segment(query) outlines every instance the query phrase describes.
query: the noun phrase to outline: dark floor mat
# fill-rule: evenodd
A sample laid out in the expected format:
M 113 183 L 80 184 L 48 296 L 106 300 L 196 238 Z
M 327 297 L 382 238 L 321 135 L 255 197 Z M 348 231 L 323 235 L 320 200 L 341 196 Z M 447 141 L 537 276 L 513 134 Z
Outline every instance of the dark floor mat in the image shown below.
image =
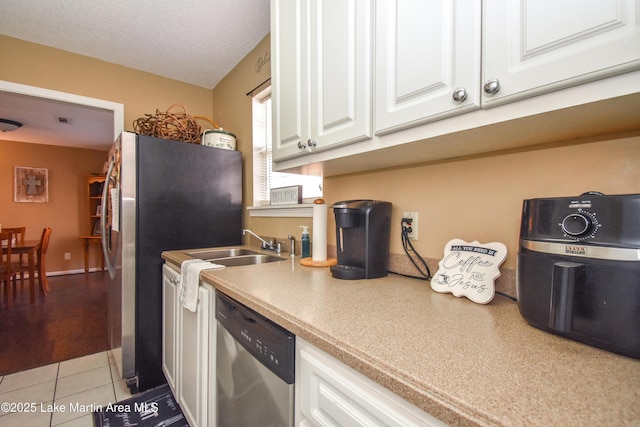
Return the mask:
M 159 426 L 166 427 L 190 427 L 167 384 L 145 392 L 126 400 L 103 407 L 101 411 L 93 412 L 94 427 L 121 427 L 128 426 L 151 427 Z

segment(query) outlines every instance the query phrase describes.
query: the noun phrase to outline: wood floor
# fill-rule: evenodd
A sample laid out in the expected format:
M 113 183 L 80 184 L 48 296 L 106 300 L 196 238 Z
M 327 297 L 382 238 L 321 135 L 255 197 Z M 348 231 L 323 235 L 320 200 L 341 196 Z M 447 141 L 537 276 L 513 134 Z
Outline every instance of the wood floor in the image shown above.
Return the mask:
M 109 346 L 107 331 L 107 291 L 110 280 L 107 272 L 95 272 L 93 273 L 49 277 L 50 291 L 46 297 L 37 289 L 35 303 L 30 305 L 29 298 L 28 284 L 21 290 L 18 282 L 17 298 L 12 309 L 7 309 L 4 292 L 0 293 L 0 376 L 107 350 Z

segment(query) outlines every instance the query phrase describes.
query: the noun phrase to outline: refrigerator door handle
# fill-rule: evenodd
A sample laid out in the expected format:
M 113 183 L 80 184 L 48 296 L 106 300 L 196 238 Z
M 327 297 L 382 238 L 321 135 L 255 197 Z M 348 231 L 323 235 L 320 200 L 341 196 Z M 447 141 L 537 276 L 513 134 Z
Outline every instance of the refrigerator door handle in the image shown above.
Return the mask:
M 100 225 L 101 223 L 101 234 L 102 248 L 107 268 L 111 278 L 114 279 L 116 274 L 116 252 L 111 250 L 112 243 L 111 241 L 111 230 L 107 228 L 107 217 L 109 198 L 109 193 L 111 188 L 111 184 L 113 180 L 112 174 L 116 164 L 115 156 L 111 158 L 102 195 L 101 206 Z

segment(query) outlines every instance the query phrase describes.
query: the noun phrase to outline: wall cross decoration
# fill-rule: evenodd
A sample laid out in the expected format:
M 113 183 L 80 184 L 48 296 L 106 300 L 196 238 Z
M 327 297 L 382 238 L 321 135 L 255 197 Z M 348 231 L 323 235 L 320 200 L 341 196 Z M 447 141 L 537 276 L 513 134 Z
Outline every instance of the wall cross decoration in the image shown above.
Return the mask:
M 20 167 L 15 167 L 14 172 L 14 202 L 29 202 L 44 203 L 48 202 L 48 169 L 42 168 Z

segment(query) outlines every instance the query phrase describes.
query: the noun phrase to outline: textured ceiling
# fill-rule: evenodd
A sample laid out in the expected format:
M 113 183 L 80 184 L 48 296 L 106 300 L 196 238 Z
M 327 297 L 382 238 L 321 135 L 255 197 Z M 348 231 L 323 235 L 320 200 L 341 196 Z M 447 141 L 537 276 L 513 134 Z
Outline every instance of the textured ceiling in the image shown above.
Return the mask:
M 0 34 L 80 54 L 211 89 L 261 41 L 270 29 L 269 0 L 83 0 L 0 0 Z
M 207 88 L 213 88 L 229 72 L 268 34 L 270 29 L 269 0 L 52 0 L 0 0 L 0 34 L 99 59 Z M 0 117 L 23 122 L 24 127 L 0 137 L 15 141 L 106 150 L 113 141 L 113 114 L 99 109 L 0 90 Z M 58 117 L 69 118 L 67 123 L 60 123 Z

